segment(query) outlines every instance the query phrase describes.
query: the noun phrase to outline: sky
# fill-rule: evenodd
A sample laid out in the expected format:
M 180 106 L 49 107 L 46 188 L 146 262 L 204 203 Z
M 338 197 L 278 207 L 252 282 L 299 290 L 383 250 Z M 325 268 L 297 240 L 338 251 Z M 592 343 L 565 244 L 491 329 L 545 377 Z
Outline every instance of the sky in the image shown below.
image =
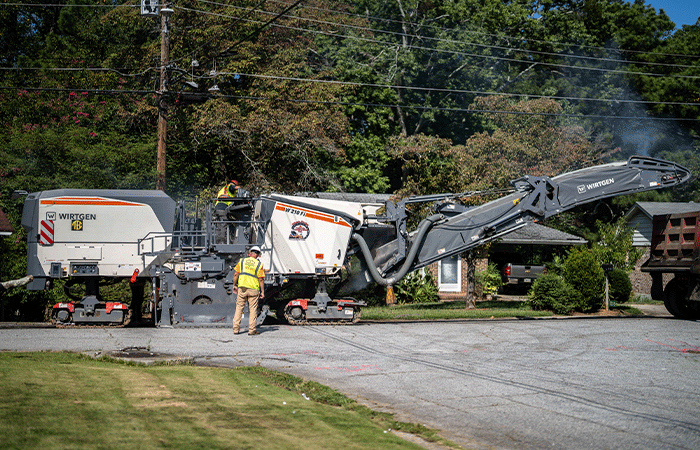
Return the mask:
M 679 30 L 684 25 L 694 25 L 700 16 L 700 0 L 645 0 L 645 4 L 652 6 L 658 12 L 661 8 L 676 25 Z

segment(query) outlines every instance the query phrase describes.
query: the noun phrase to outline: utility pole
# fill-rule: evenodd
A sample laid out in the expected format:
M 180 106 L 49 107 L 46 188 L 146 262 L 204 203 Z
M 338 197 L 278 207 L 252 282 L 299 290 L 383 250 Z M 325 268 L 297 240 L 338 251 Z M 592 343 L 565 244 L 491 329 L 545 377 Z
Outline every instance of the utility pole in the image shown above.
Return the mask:
M 157 161 L 157 172 L 156 189 L 165 191 L 166 187 L 166 159 L 167 137 L 167 99 L 168 71 L 170 43 L 169 32 L 170 25 L 169 22 L 170 17 L 174 11 L 167 4 L 160 10 L 161 16 L 161 56 L 160 79 L 160 90 L 158 102 L 158 138 Z

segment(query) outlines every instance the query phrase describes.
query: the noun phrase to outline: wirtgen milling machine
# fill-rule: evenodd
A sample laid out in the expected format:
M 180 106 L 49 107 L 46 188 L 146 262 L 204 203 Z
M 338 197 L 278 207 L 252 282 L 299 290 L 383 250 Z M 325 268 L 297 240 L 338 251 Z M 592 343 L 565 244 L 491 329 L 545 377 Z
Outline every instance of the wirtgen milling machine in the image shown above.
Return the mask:
M 632 157 L 627 161 L 592 167 L 552 177 L 525 176 L 513 181 L 509 194 L 479 206 L 467 207 L 456 201 L 475 193 L 446 194 L 412 197 L 396 202 L 341 201 L 300 196 L 271 195 L 226 199 L 227 204 L 205 202 L 189 208 L 159 191 L 57 190 L 28 194 L 21 222 L 28 235 L 28 274 L 35 278 L 28 288 L 36 291 L 50 287 L 53 280 L 64 279 L 67 286 L 83 285 L 79 295 L 54 305 L 53 320 L 61 324 L 98 324 L 125 325 L 131 317 L 126 303 L 101 301 L 99 284 L 128 278 L 136 288 L 133 304 L 138 305 L 145 281 L 151 281 L 150 305 L 156 326 L 229 326 L 236 307 L 232 281 L 234 264 L 255 244 L 262 249 L 261 260 L 266 271 L 265 299 L 258 319 L 261 323 L 269 311 L 293 324 L 330 323 L 353 323 L 360 319 L 362 302 L 349 298 L 339 298 L 327 290 L 328 285 L 342 286 L 345 281 L 358 277 L 390 287 L 410 272 L 447 257 L 475 248 L 531 223 L 590 202 L 614 196 L 674 186 L 690 179 L 689 170 L 675 163 L 646 157 Z M 408 229 L 407 204 L 431 203 L 434 213 L 412 230 Z M 291 286 L 301 286 L 301 294 L 291 299 L 285 296 Z M 349 264 L 354 255 L 360 263 Z

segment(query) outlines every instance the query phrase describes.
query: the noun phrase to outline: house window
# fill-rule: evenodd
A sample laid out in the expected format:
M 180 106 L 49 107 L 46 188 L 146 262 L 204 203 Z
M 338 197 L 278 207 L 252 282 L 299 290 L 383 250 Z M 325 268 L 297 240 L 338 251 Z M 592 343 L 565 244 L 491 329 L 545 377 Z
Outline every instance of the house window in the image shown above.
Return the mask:
M 461 292 L 461 260 L 458 254 L 450 257 L 440 260 L 438 266 L 438 287 L 440 292 Z

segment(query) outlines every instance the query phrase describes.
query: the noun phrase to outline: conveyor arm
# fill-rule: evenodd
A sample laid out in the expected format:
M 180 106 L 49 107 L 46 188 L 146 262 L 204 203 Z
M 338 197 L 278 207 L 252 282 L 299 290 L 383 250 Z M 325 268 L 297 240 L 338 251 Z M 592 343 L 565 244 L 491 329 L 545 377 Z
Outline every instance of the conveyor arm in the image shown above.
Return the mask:
M 687 181 L 691 175 L 689 170 L 675 163 L 653 158 L 634 156 L 627 161 L 597 166 L 563 174 L 552 178 L 527 176 L 512 181 L 515 191 L 508 195 L 482 205 L 451 215 L 443 214 L 432 216 L 421 223 L 416 234 L 397 233 L 397 239 L 377 249 L 369 249 L 360 235 L 356 233 L 353 237 L 360 247 L 373 278 L 382 285 L 392 285 L 410 271 L 420 268 L 447 257 L 475 248 L 515 230 L 531 222 L 543 219 L 591 202 L 606 198 L 674 186 Z M 403 260 L 396 257 L 402 247 L 410 249 Z M 397 210 L 394 204 L 387 206 L 387 211 Z M 386 221 L 396 221 L 391 216 Z

